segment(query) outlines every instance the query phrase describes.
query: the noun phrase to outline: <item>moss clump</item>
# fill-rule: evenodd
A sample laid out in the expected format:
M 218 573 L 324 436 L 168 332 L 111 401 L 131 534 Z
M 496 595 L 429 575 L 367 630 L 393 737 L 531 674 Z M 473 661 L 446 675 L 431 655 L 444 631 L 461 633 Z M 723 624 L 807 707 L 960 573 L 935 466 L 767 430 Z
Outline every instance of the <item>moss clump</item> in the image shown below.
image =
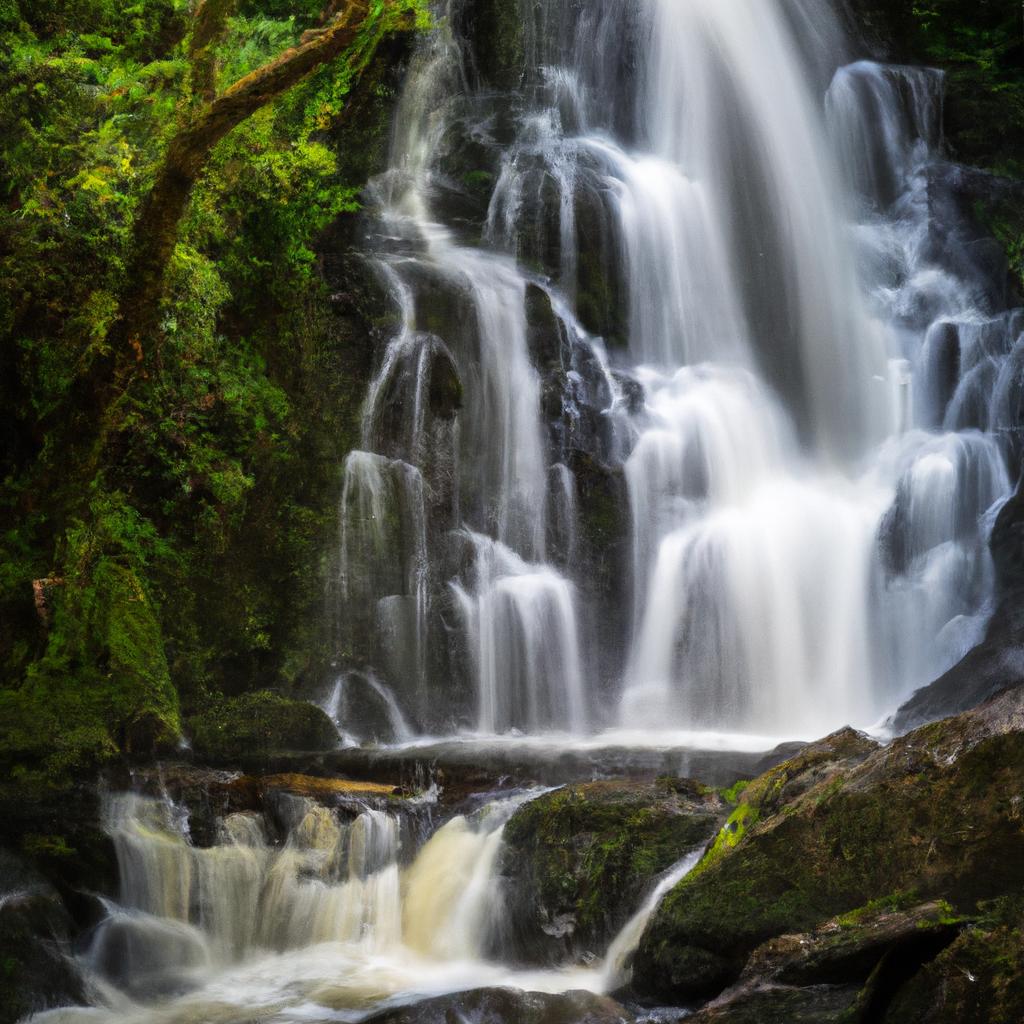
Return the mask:
M 145 583 L 151 536 L 119 501 L 108 499 L 94 501 L 92 524 L 77 523 L 67 531 L 65 561 L 67 575 L 49 582 L 44 610 L 48 623 L 42 655 L 31 665 L 20 687 L 0 690 L 3 728 L 0 732 L 0 761 L 17 785 L 66 786 L 119 753 L 144 756 L 172 747 L 181 733 L 177 695 L 170 678 L 157 607 Z
M 294 700 L 266 691 L 260 691 L 229 699 L 216 699 L 186 721 L 196 754 L 205 758 L 220 761 L 244 761 L 252 757 L 286 751 L 318 751 L 332 749 L 338 742 L 337 730 L 320 708 L 306 702 Z

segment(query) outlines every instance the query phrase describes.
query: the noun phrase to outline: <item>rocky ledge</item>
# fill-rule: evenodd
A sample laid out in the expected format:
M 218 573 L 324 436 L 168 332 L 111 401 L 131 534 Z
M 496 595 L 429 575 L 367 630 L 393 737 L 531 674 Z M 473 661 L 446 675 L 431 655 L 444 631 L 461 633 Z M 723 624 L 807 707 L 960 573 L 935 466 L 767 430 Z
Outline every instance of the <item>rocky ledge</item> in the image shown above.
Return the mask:
M 678 1004 L 707 1003 L 695 1021 L 969 1021 L 1024 1020 L 1024 984 L 1019 973 L 1024 945 L 1024 688 L 1017 686 L 967 713 L 922 727 L 884 747 L 848 729 L 831 736 L 754 780 L 740 793 L 737 806 L 698 866 L 666 897 L 640 943 L 634 966 L 634 989 L 643 998 Z

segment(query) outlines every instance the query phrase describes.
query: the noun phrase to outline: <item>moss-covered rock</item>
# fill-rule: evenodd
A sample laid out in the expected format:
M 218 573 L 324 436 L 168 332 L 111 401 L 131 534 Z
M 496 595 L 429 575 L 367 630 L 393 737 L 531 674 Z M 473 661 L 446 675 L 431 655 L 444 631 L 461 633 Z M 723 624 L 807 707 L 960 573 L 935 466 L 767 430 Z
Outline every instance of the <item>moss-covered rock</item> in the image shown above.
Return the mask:
M 944 1021 L 978 1024 L 1012 1024 L 1024 1020 L 1024 920 L 1018 919 L 1015 925 L 1004 924 L 991 929 L 970 928 L 900 989 L 889 1004 L 882 1019 L 887 1024 L 921 1024 Z
M 593 782 L 561 788 L 521 807 L 506 826 L 503 874 L 511 911 L 512 941 L 521 959 L 531 962 L 556 962 L 568 955 L 599 954 L 637 906 L 658 875 L 709 838 L 721 820 L 723 806 L 717 794 L 687 780 L 662 780 L 655 783 L 619 782 Z
M 307 702 L 294 700 L 266 691 L 259 691 L 234 698 L 215 700 L 187 720 L 187 727 L 195 753 L 201 758 L 226 763 L 235 763 L 268 754 L 289 751 L 319 751 L 332 749 L 338 742 L 337 731 L 325 713 L 318 707 Z
M 831 771 L 794 772 L 790 761 L 752 783 L 739 798 L 759 814 L 733 846 L 718 844 L 701 865 L 669 894 L 653 920 L 638 949 L 634 978 L 640 991 L 663 998 L 682 999 L 715 994 L 737 978 L 752 950 L 774 936 L 811 930 L 828 919 L 895 892 L 914 891 L 924 899 L 946 898 L 957 913 L 974 913 L 978 901 L 1024 887 L 1024 831 L 1021 826 L 1024 791 L 1024 689 L 1017 688 L 962 716 L 924 727 L 865 757 L 861 745 L 851 742 L 851 758 L 835 760 Z M 802 778 L 807 782 L 786 793 L 786 785 Z
M 476 2 L 463 5 L 460 11 L 460 31 L 470 42 L 473 68 L 481 84 L 491 88 L 512 89 L 520 84 L 525 73 L 526 57 L 525 13 L 532 16 L 532 4 L 524 4 L 517 0 L 476 0 Z

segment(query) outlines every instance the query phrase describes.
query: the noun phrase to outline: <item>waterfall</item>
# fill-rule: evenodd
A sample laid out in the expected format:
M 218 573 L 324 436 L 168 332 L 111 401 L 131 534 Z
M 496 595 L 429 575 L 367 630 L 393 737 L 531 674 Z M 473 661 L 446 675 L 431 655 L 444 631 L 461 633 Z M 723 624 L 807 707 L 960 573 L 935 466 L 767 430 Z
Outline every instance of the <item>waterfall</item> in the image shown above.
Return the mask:
M 348 456 L 341 513 L 341 591 L 353 594 L 335 615 L 342 672 L 373 673 L 413 732 L 523 733 L 693 730 L 811 736 L 848 723 L 867 726 L 955 662 L 981 634 L 992 608 L 986 526 L 1014 483 L 1008 470 L 1019 453 L 1024 319 L 999 305 L 991 272 L 967 258 L 964 229 L 952 218 L 937 242 L 932 185 L 941 150 L 942 74 L 854 60 L 828 0 L 656 0 L 523 3 L 520 83 L 478 62 L 468 0 L 446 0 L 413 61 L 397 112 L 390 168 L 371 184 L 368 251 L 391 295 L 398 322 L 364 402 L 363 452 Z
M 122 887 L 117 901 L 105 902 L 106 914 L 92 932 L 80 959 L 94 992 L 94 1008 L 51 1011 L 40 1019 L 133 1024 L 157 1020 L 169 1024 L 216 1019 L 226 1024 L 242 1024 L 259 1016 L 326 1014 L 358 1021 L 378 1006 L 407 1003 L 424 996 L 488 985 L 554 993 L 582 989 L 598 993 L 616 990 L 628 982 L 631 959 L 646 925 L 664 896 L 699 861 L 701 850 L 690 853 L 658 879 L 644 902 L 609 945 L 606 955 L 589 967 L 565 966 L 547 970 L 514 970 L 486 957 L 503 931 L 500 864 L 504 826 L 517 808 L 543 790 L 514 792 L 441 824 L 418 848 L 405 848 L 416 831 L 403 826 L 401 807 L 375 808 L 352 804 L 333 809 L 303 797 L 283 795 L 262 813 L 236 812 L 217 818 L 215 844 L 205 848 L 193 844 L 185 810 L 167 800 L 120 793 L 107 798 L 105 824 L 117 852 Z

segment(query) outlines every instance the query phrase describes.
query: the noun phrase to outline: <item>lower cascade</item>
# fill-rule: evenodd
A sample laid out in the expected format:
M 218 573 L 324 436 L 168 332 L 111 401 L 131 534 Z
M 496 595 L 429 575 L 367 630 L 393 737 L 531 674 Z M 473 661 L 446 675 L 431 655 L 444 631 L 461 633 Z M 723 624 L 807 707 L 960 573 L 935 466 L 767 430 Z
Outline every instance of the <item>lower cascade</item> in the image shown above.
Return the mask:
M 358 1021 L 383 1007 L 410 1004 L 432 995 L 488 986 L 552 993 L 580 990 L 598 993 L 619 989 L 629 979 L 629 960 L 661 897 L 700 860 L 697 850 L 666 873 L 600 959 L 588 967 L 521 970 L 502 965 L 503 895 L 498 868 L 504 825 L 515 810 L 540 791 L 523 791 L 488 802 L 469 814 L 452 817 L 435 830 L 403 812 L 350 805 L 335 810 L 299 795 L 279 794 L 271 813 L 236 812 L 216 820 L 216 842 L 205 849 L 192 844 L 186 811 L 168 800 L 123 793 L 107 798 L 105 826 L 115 845 L 120 875 L 119 900 L 104 901 L 104 915 L 88 937 L 80 960 L 92 993 L 93 1008 L 54 1009 L 33 1019 L 50 1024 L 91 1020 L 121 1023 L 161 1020 L 165 1022 L 327 1019 Z

